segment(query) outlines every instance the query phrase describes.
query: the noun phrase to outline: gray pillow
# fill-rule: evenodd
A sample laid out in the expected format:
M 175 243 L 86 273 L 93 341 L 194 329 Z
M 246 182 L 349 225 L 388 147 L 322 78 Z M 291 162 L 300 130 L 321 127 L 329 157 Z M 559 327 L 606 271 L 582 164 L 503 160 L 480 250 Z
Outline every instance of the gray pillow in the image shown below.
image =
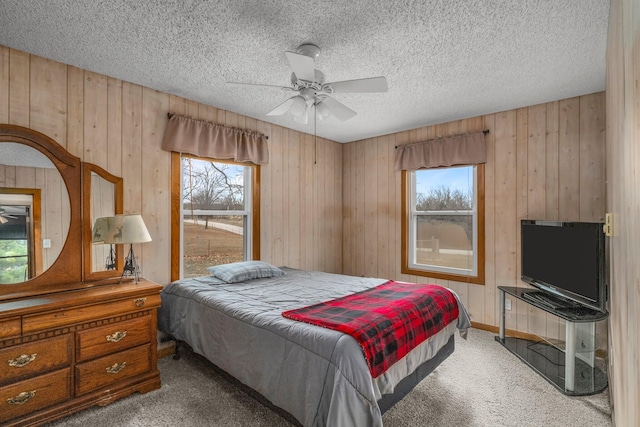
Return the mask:
M 264 261 L 244 261 L 234 263 L 212 266 L 207 268 L 210 274 L 227 283 L 235 283 L 253 279 L 275 277 L 285 275 L 284 271 Z

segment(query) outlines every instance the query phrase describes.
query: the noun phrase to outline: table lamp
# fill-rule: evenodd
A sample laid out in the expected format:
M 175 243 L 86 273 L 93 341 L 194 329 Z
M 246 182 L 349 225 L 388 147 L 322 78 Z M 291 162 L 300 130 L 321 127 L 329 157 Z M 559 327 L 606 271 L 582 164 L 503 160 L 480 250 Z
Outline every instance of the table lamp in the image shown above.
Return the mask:
M 135 284 L 139 282 L 140 270 L 133 248 L 133 243 L 143 243 L 152 241 L 141 215 L 137 214 L 132 214 L 128 215 L 117 215 L 113 217 L 107 234 L 104 240 L 105 243 L 122 244 L 131 244 L 125 260 L 125 264 L 122 272 L 120 282 L 126 276 L 133 275 L 135 280 Z

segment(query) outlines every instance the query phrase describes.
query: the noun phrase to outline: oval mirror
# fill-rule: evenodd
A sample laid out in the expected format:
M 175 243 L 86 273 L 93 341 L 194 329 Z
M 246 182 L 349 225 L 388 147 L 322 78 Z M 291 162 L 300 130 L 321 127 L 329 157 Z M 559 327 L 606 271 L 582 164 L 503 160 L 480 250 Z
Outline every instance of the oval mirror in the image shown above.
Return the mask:
M 37 149 L 20 143 L 0 141 L 0 284 L 13 284 L 31 280 L 49 269 L 58 258 L 66 241 L 70 225 L 71 211 L 69 197 L 66 185 L 59 171 L 50 159 Z

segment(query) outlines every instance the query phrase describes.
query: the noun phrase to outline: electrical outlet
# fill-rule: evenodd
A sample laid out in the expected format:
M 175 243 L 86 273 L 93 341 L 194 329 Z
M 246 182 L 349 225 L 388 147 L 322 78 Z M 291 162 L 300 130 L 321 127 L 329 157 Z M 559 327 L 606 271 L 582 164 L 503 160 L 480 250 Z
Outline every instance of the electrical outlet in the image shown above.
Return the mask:
M 50 248 L 51 248 L 51 240 L 49 239 L 43 239 L 43 248 L 47 249 Z
M 511 310 L 512 308 L 511 304 L 511 300 L 509 299 L 505 299 L 505 309 L 507 310 Z

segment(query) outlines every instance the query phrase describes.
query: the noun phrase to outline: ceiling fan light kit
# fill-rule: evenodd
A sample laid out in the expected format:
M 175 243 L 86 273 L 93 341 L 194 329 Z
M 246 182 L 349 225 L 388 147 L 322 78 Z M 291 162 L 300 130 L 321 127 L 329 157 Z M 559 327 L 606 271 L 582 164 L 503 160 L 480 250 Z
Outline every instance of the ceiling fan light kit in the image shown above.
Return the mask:
M 386 92 L 388 89 L 385 77 L 376 77 L 325 83 L 325 74 L 315 68 L 315 61 L 319 56 L 321 51 L 318 46 L 311 44 L 301 44 L 295 52 L 286 51 L 285 55 L 292 70 L 290 87 L 281 87 L 282 90 L 298 92 L 298 94 L 287 99 L 266 114 L 268 116 L 278 116 L 290 113 L 298 123 L 307 124 L 309 115 L 315 111 L 315 118 L 323 120 L 333 116 L 342 121 L 348 120 L 358 113 L 328 95 L 335 93 L 353 93 Z M 250 83 L 242 83 L 230 82 L 228 84 L 269 87 L 275 86 Z

